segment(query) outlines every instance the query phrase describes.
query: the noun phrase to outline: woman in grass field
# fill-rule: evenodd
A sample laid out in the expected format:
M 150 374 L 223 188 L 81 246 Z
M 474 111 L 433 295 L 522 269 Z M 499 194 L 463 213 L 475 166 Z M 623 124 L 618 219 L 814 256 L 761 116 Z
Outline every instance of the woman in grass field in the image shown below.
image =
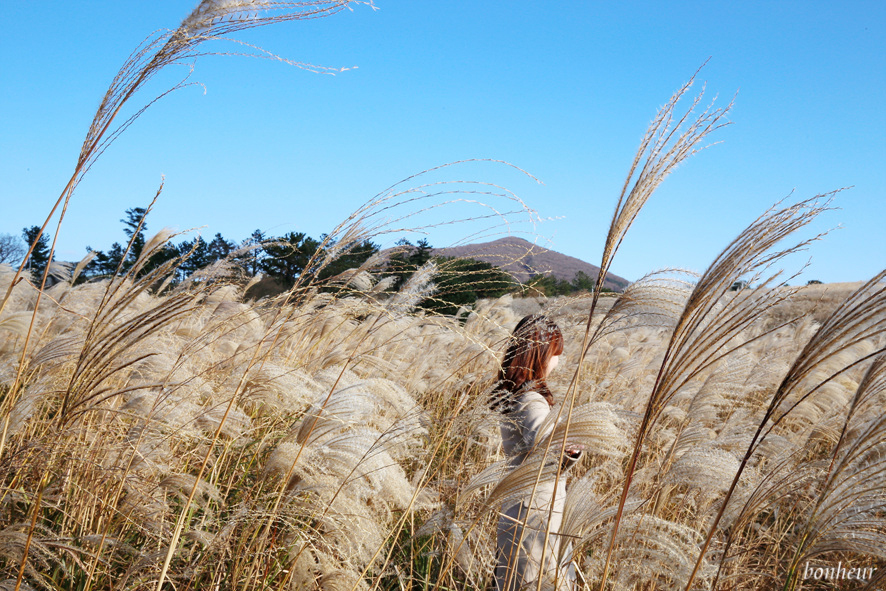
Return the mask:
M 497 563 L 495 574 L 497 591 L 515 591 L 519 589 L 535 589 L 539 578 L 544 579 L 544 588 L 555 582 L 555 589 L 564 591 L 574 589 L 575 573 L 569 561 L 569 552 L 564 552 L 564 564 L 557 563 L 560 552 L 559 526 L 562 520 L 565 497 L 565 471 L 578 461 L 582 452 L 580 445 L 567 446 L 559 478 L 544 477 L 538 482 L 533 494 L 527 494 L 525 498 L 507 502 L 502 506 L 497 531 Z M 553 321 L 542 315 L 531 315 L 523 318 L 517 325 L 510 339 L 501 367 L 498 386 L 493 399 L 493 407 L 502 413 L 501 430 L 504 451 L 509 458 L 511 469 L 518 467 L 536 446 L 539 429 L 552 411 L 554 397 L 544 380 L 556 366 L 564 349 L 563 334 Z M 548 452 L 549 457 L 558 457 L 560 449 L 553 445 Z

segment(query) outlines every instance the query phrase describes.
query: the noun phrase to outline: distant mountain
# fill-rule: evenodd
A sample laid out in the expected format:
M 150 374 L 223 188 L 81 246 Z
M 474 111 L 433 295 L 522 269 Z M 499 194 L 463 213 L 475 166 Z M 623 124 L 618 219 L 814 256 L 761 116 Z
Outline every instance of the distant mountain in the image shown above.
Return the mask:
M 578 271 L 582 271 L 593 279 L 599 275 L 599 267 L 573 257 L 544 248 L 519 237 L 508 236 L 494 241 L 447 248 L 434 249 L 434 254 L 440 256 L 467 257 L 490 263 L 507 271 L 520 281 L 525 282 L 534 275 L 549 275 L 562 280 L 571 281 Z M 622 291 L 630 282 L 624 278 L 608 273 L 603 286 L 616 291 Z

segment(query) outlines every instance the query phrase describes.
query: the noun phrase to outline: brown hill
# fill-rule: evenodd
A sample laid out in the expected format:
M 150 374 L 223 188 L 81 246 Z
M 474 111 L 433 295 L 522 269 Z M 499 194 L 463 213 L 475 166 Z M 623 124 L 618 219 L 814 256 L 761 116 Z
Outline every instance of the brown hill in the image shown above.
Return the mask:
M 442 256 L 467 257 L 487 262 L 506 270 L 521 282 L 525 282 L 534 275 L 549 275 L 562 280 L 571 281 L 580 270 L 593 279 L 599 275 L 599 267 L 573 257 L 544 248 L 519 237 L 508 236 L 491 242 L 439 249 L 434 249 L 434 254 Z M 629 283 L 627 279 L 608 273 L 603 286 L 616 291 L 622 291 Z

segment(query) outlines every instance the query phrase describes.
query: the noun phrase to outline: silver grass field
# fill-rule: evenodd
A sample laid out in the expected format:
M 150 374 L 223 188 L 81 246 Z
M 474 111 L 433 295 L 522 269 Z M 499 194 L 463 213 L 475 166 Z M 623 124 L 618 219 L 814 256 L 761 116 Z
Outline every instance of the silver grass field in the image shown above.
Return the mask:
M 536 219 L 536 213 L 507 190 L 481 181 L 424 182 L 419 174 L 380 193 L 333 230 L 291 291 L 253 302 L 232 258 L 177 282 L 178 258 L 143 273 L 147 260 L 173 236 L 165 230 L 148 242 L 135 266 L 106 280 L 74 285 L 81 268 L 54 269 L 32 282 L 22 268 L 0 268 L 0 590 L 420 590 L 486 589 L 492 582 L 497 511 L 507 499 L 532 495 L 540 479 L 556 477 L 567 444 L 584 444 L 588 451 L 571 473 L 561 534 L 570 537 L 582 589 L 883 589 L 886 577 L 886 270 L 862 284 L 789 287 L 780 259 L 816 240 L 802 230 L 838 196 L 832 193 L 773 206 L 719 252 L 700 276 L 675 269 L 652 272 L 615 296 L 596 291 L 577 297 L 544 299 L 511 294 L 447 316 L 428 313 L 418 303 L 438 295 L 436 264 L 425 265 L 397 292 L 392 292 L 379 257 L 322 283 L 316 277 L 332 260 L 363 240 L 460 220 L 487 220 L 492 233 L 512 219 Z M 125 63 L 94 117 L 70 181 L 43 225 L 61 224 L 78 182 L 104 150 L 139 114 L 119 123 L 116 116 L 159 68 L 196 59 L 200 44 L 247 27 L 324 16 L 345 8 L 348 2 L 267 3 L 203 1 L 178 29 L 150 37 Z M 542 310 L 563 329 L 567 350 L 550 383 L 558 404 L 533 456 L 511 472 L 500 449 L 499 416 L 487 404 L 507 337 L 521 316 Z M 647 130 L 616 203 L 600 266 L 605 274 L 639 211 L 671 170 L 707 144 L 730 110 L 687 97 L 694 76 L 660 110 Z M 865 578 L 835 582 L 808 573 L 865 568 Z M 729 290 L 739 279 L 750 280 L 754 289 Z

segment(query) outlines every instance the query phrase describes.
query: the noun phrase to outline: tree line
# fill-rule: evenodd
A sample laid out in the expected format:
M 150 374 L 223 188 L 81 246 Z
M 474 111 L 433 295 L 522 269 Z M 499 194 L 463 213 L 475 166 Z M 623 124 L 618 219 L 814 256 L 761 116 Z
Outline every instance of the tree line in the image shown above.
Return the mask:
M 549 297 L 575 294 L 585 292 L 592 292 L 595 286 L 595 279 L 587 274 L 583 271 L 578 271 L 571 281 L 563 279 L 559 279 L 550 275 L 536 275 L 530 278 L 526 285 L 530 291 L 539 293 Z M 610 293 L 614 291 L 609 288 L 603 287 L 601 291 Z
M 176 280 L 181 281 L 198 271 L 220 261 L 227 261 L 238 268 L 244 279 L 264 275 L 263 285 L 251 296 L 270 295 L 288 290 L 307 270 L 321 283 L 352 268 L 357 268 L 379 252 L 380 246 L 368 240 L 339 249 L 343 252 L 321 269 L 315 270 L 327 250 L 340 246 L 322 236 L 318 239 L 301 232 L 289 232 L 280 236 L 270 236 L 257 229 L 243 241 L 231 240 L 218 233 L 208 240 L 198 236 L 175 243 L 171 241 L 153 250 L 139 270 L 140 274 L 148 273 L 170 260 L 181 259 L 176 271 Z M 420 267 L 432 259 L 437 265 L 434 293 L 420 302 L 419 307 L 442 313 L 455 313 L 460 306 L 469 305 L 481 298 L 496 297 L 520 289 L 521 285 L 500 269 L 482 261 L 435 256 L 428 240 L 420 240 L 415 246 L 404 238 L 383 264 L 380 279 L 388 278 L 389 291 L 398 291 Z M 77 278 L 78 283 L 93 281 L 129 273 L 145 252 L 148 228 L 146 208 L 135 207 L 126 210 L 121 220 L 124 239 L 103 250 L 85 247 L 92 257 Z M 33 249 L 26 262 L 33 281 L 39 282 L 51 261 L 50 254 L 51 235 L 45 232 L 41 235 L 39 225 L 22 229 L 22 242 L 8 234 L 0 235 L 0 263 L 19 264 L 32 244 Z
M 437 256 L 426 238 L 414 244 L 403 238 L 388 257 L 381 276 L 390 278 L 392 292 L 401 289 L 417 269 L 432 260 L 436 263 L 435 293 L 420 303 L 420 307 L 442 313 L 454 313 L 462 306 L 469 306 L 479 299 L 498 297 L 510 292 L 532 295 L 558 296 L 593 290 L 595 279 L 580 270 L 570 282 L 547 275 L 535 275 L 524 286 L 499 268 L 484 261 Z M 256 229 L 249 237 L 238 242 L 216 233 L 209 241 L 199 236 L 176 243 L 170 242 L 155 250 L 141 268 L 140 273 L 147 273 L 170 260 L 183 259 L 176 271 L 176 280 L 180 281 L 218 261 L 227 260 L 240 269 L 244 276 L 253 277 L 262 274 L 267 278 L 252 295 L 256 297 L 280 293 L 292 287 L 321 249 L 326 237 L 314 238 L 302 232 L 289 232 L 281 236 L 270 236 Z M 128 273 L 140 258 L 147 244 L 147 209 L 135 207 L 126 210 L 122 219 L 124 239 L 104 251 L 86 247 L 92 258 L 78 277 L 78 282 L 91 281 Z M 0 234 L 0 263 L 18 264 L 34 244 L 27 266 L 35 282 L 39 281 L 50 261 L 50 234 L 40 234 L 39 225 L 22 229 L 22 241 L 9 234 Z M 349 248 L 319 272 L 316 278 L 321 281 L 360 266 L 379 251 L 379 246 L 371 241 L 364 241 Z M 334 247 L 334 243 L 326 243 L 326 248 Z
M 227 239 L 219 232 L 208 240 L 198 236 L 175 243 L 169 242 L 153 250 L 138 272 L 144 274 L 171 260 L 180 259 L 175 278 L 178 282 L 219 261 L 227 261 L 238 268 L 244 277 L 266 276 L 259 288 L 249 295 L 256 297 L 280 293 L 291 288 L 305 271 L 313 273 L 324 250 L 337 246 L 323 236 L 317 239 L 300 232 L 289 232 L 281 236 L 270 236 L 256 229 L 250 236 L 239 242 Z M 383 265 L 380 279 L 388 278 L 389 291 L 400 291 L 419 268 L 431 262 L 435 264 L 434 292 L 419 303 L 419 307 L 445 314 L 454 314 L 463 306 L 468 307 L 479 299 L 499 297 L 507 293 L 554 296 L 593 290 L 595 280 L 580 270 L 572 281 L 541 275 L 533 277 L 523 286 L 500 268 L 483 261 L 434 255 L 433 248 L 426 238 L 414 244 L 403 238 L 388 255 Z M 78 282 L 93 281 L 129 273 L 142 256 L 147 245 L 147 209 L 136 207 L 127 209 L 121 221 L 124 239 L 103 250 L 85 247 L 92 257 L 77 279 Z M 50 234 L 44 233 L 37 238 L 40 228 L 33 226 L 22 230 L 22 242 L 8 234 L 0 235 L 0 263 L 16 264 L 21 261 L 29 248 L 34 245 L 26 264 L 35 282 L 39 281 L 50 262 Z M 367 240 L 343 249 L 343 253 L 314 274 L 320 283 L 349 269 L 357 268 L 379 252 L 379 245 Z

